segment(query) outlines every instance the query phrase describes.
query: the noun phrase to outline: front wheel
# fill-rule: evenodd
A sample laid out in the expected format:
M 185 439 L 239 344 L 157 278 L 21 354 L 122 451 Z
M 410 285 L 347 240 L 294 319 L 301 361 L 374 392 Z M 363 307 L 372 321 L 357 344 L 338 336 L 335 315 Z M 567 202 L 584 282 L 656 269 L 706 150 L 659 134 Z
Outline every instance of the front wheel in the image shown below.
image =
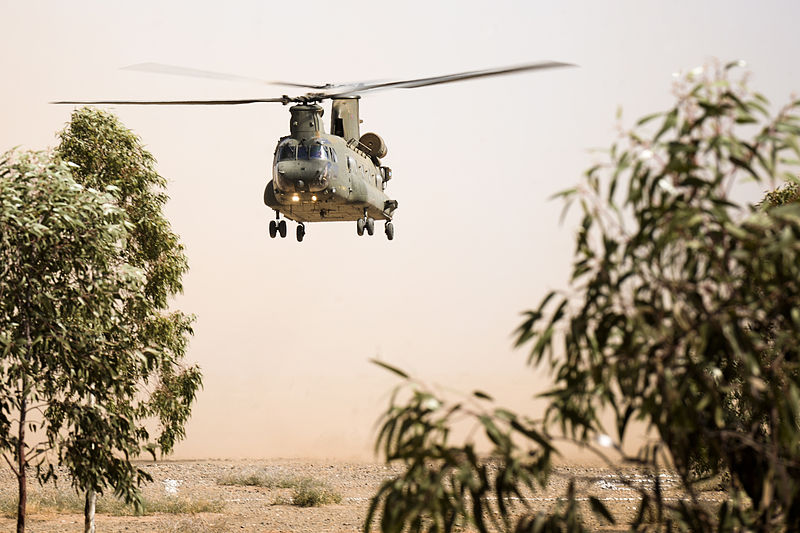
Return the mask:
M 392 222 L 386 222 L 385 227 L 385 233 L 387 237 L 388 240 L 393 240 L 394 236 L 394 228 Z
M 302 242 L 305 234 L 305 229 L 303 224 L 297 226 L 296 235 L 297 240 L 298 242 Z
M 278 224 L 278 231 L 281 237 L 281 238 L 285 238 L 287 234 L 287 225 L 285 220 L 281 220 Z
M 365 224 L 365 219 L 361 218 L 357 220 L 357 232 L 358 236 L 362 236 L 364 232 Z
M 371 236 L 374 234 L 374 222 L 375 222 L 373 218 L 368 218 L 367 217 L 365 226 L 368 234 Z
M 275 220 L 271 220 L 269 224 L 269 234 L 271 238 L 275 238 L 277 234 L 278 230 L 277 222 Z

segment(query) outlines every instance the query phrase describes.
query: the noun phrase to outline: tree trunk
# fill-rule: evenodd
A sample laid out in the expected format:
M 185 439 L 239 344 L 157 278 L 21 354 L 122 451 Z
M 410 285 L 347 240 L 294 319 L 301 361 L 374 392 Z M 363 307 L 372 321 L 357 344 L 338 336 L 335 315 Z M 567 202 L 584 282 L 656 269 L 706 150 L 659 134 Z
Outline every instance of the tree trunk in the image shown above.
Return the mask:
M 20 404 L 20 415 L 18 427 L 18 440 L 16 453 L 17 465 L 18 494 L 17 533 L 24 533 L 25 529 L 25 525 L 27 498 L 26 467 L 25 440 L 25 429 L 27 405 L 27 398 L 24 393 L 26 380 L 23 377 L 23 392 Z
M 86 493 L 86 499 L 84 512 L 85 522 L 84 529 L 85 533 L 95 533 L 95 518 L 96 496 L 97 496 L 95 491 L 90 489 Z
M 85 533 L 95 533 L 95 525 L 96 493 L 93 488 L 89 488 L 86 492 L 86 499 L 84 513 L 84 528 Z M 90 409 L 94 407 L 96 402 L 94 394 L 90 394 L 89 399 L 89 407 Z M 94 448 L 94 443 L 92 443 L 90 447 Z

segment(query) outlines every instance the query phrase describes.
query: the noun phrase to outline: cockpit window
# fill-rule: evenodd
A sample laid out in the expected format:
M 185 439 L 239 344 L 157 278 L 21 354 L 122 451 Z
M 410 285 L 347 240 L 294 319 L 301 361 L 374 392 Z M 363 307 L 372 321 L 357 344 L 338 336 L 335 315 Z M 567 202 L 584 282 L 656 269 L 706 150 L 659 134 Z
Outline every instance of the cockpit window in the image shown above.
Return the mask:
M 318 143 L 314 143 L 308 146 L 302 144 L 298 145 L 293 143 L 282 145 L 279 151 L 278 161 L 299 159 L 300 160 L 312 159 L 331 160 L 335 161 L 335 156 L 332 149 L 325 145 Z
M 309 157 L 312 159 L 328 159 L 324 146 L 320 144 L 311 144 L 309 151 Z
M 334 162 L 337 162 L 337 159 L 336 154 L 332 147 L 325 146 L 325 149 L 328 153 L 328 158 Z
M 279 160 L 283 161 L 284 160 L 295 160 L 296 156 L 295 144 L 287 144 L 282 147 L 279 154 Z

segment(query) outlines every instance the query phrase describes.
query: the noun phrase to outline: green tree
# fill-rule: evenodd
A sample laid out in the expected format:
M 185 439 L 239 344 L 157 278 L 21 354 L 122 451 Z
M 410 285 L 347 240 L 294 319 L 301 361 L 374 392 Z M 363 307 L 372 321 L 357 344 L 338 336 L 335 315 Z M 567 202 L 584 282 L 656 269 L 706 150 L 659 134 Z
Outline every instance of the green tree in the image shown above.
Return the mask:
M 578 202 L 582 211 L 569 290 L 549 293 L 519 327 L 517 345 L 530 347 L 529 364 L 550 364 L 554 381 L 543 420 L 536 421 L 494 406 L 482 392 L 472 402 L 450 403 L 414 382 L 410 401 L 394 401 L 384 416 L 377 443 L 390 461 L 403 464 L 404 473 L 386 482 L 373 499 L 365 529 L 371 530 L 379 513 L 381 531 L 451 531 L 456 524 L 471 524 L 480 531 L 585 531 L 573 485 L 555 511 L 536 514 L 507 498 L 544 487 L 555 451 L 553 435 L 579 443 L 603 456 L 615 451 L 655 477 L 653 487 L 640 488 L 639 512 L 631 527 L 637 530 L 794 531 L 800 522 L 800 216 L 796 180 L 800 162 L 798 100 L 771 115 L 765 97 L 750 91 L 731 63 L 686 76 L 677 83 L 677 101 L 673 109 L 643 118 L 610 149 L 610 162 L 592 167 L 578 187 L 560 194 L 568 202 Z M 447 437 L 454 421 L 465 416 L 474 418 L 493 444 L 491 460 L 479 459 L 471 442 L 451 444 Z M 792 183 L 768 195 L 760 205 L 740 205 L 732 198 L 733 185 L 746 178 L 773 188 L 787 179 Z M 622 453 L 630 420 L 642 420 L 659 437 L 630 458 Z M 729 499 L 718 504 L 700 501 L 698 482 L 720 473 Z M 666 466 L 678 474 L 687 500 L 665 500 L 656 474 Z M 601 502 L 588 494 L 590 509 L 605 521 L 616 520 Z M 614 427 L 604 427 L 600 415 L 610 412 L 615 419 Z
M 129 394 L 128 383 L 117 376 L 140 357 L 128 339 L 132 324 L 124 316 L 124 306 L 140 300 L 144 279 L 141 271 L 125 263 L 119 256 L 127 235 L 125 212 L 115 206 L 111 195 L 84 188 L 72 180 L 68 166 L 44 153 L 8 153 L 0 156 L 0 348 L 0 450 L 17 477 L 19 493 L 17 532 L 25 530 L 28 470 L 35 466 L 37 479 L 44 481 L 54 474 L 47 453 L 55 448 L 63 455 L 93 457 L 92 443 L 97 421 L 114 430 L 127 427 L 134 413 L 116 400 Z M 84 409 L 89 396 L 98 398 L 98 405 L 90 410 Z
M 191 413 L 191 405 L 201 384 L 201 375 L 197 366 L 185 367 L 183 361 L 194 317 L 169 309 L 169 298 L 182 291 L 181 278 L 188 268 L 183 248 L 162 211 L 168 198 L 164 191 L 167 182 L 156 172 L 154 158 L 143 147 L 138 137 L 122 125 L 113 114 L 90 108 L 82 108 L 73 112 L 70 122 L 61 133 L 56 153 L 72 165 L 72 175 L 84 186 L 111 190 L 116 205 L 124 210 L 130 223 L 129 236 L 120 254 L 126 262 L 142 270 L 145 282 L 143 296 L 126 302 L 125 314 L 135 325 L 131 340 L 145 357 L 145 364 L 127 367 L 125 376 L 129 384 L 126 394 L 116 399 L 134 410 L 129 426 L 109 433 L 109 428 L 96 425 L 95 437 L 99 443 L 94 449 L 97 457 L 64 455 L 60 459 L 69 468 L 80 488 L 87 491 L 87 531 L 91 530 L 94 494 L 109 485 L 127 500 L 134 501 L 139 497 L 133 489 L 146 475 L 133 467 L 128 458 L 138 455 L 143 445 L 154 454 L 167 454 L 184 435 L 184 426 Z M 158 434 L 153 442 L 144 422 L 151 419 L 159 420 Z M 125 460 L 119 461 L 119 450 L 124 450 Z

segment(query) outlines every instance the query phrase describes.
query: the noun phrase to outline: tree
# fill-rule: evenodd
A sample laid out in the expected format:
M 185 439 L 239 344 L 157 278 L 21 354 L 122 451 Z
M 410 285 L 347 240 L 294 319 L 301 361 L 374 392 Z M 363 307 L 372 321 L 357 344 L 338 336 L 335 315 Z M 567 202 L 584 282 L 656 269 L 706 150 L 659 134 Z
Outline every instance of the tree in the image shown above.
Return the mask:
M 119 260 L 122 244 L 128 235 L 124 212 L 115 206 L 110 195 L 82 187 L 71 178 L 68 166 L 44 153 L 11 153 L 0 156 L 0 355 L 0 450 L 17 477 L 19 492 L 17 532 L 24 532 L 27 497 L 27 471 L 35 465 L 37 478 L 45 481 L 54 474 L 45 454 L 56 446 L 64 455 L 93 457 L 88 435 L 97 430 L 91 425 L 100 420 L 113 429 L 127 426 L 134 413 L 114 400 L 129 394 L 128 383 L 117 378 L 138 357 L 127 338 L 131 325 L 124 317 L 124 307 L 139 301 L 144 280 L 141 271 Z M 93 395 L 99 399 L 97 408 L 85 410 L 86 399 Z
M 582 211 L 569 290 L 548 293 L 518 328 L 517 346 L 529 346 L 531 365 L 550 364 L 554 380 L 544 418 L 540 422 L 494 406 L 486 394 L 476 392 L 472 402 L 449 403 L 394 369 L 413 385 L 410 401 L 394 401 L 384 416 L 377 443 L 390 461 L 405 465 L 404 473 L 385 483 L 373 499 L 365 529 L 369 532 L 379 511 L 381 531 L 450 531 L 458 523 L 472 524 L 480 531 L 585 531 L 573 486 L 554 512 L 535 515 L 506 498 L 544 487 L 555 452 L 553 431 L 606 457 L 612 450 L 654 476 L 653 488 L 640 488 L 639 512 L 631 527 L 638 530 L 783 531 L 794 529 L 800 521 L 800 208 L 797 199 L 797 174 L 800 163 L 798 100 L 770 116 L 767 99 L 749 90 L 734 63 L 688 74 L 677 83 L 677 104 L 666 112 L 644 117 L 610 149 L 610 162 L 590 168 L 579 186 L 560 194 L 568 203 L 578 201 Z M 472 443 L 451 444 L 448 439 L 454 419 L 473 416 L 493 444 L 491 461 L 479 458 Z M 767 196 L 761 205 L 739 205 L 732 197 L 733 185 L 746 177 L 773 188 L 788 178 L 792 183 Z M 630 420 L 643 420 L 659 437 L 630 458 L 622 452 Z M 655 475 L 663 467 L 675 469 L 688 499 L 668 502 Z M 720 473 L 729 500 L 715 504 L 699 501 L 698 483 Z M 590 509 L 611 523 L 616 518 L 589 494 Z M 606 428 L 601 421 L 602 412 L 613 413 L 616 427 Z
M 143 446 L 155 456 L 157 451 L 166 455 L 184 435 L 184 426 L 191 413 L 191 405 L 201 384 L 201 375 L 197 366 L 187 367 L 182 364 L 194 318 L 179 311 L 169 311 L 169 298 L 182 291 L 181 279 L 188 267 L 183 247 L 161 210 L 169 197 L 163 192 L 167 181 L 156 172 L 152 155 L 144 149 L 138 137 L 123 126 L 113 114 L 90 108 L 82 108 L 74 111 L 70 122 L 60 134 L 60 143 L 55 152 L 64 160 L 70 162 L 74 179 L 85 186 L 112 190 L 115 204 L 124 210 L 130 223 L 129 236 L 120 256 L 128 263 L 142 270 L 145 282 L 142 297 L 126 301 L 125 314 L 135 324 L 131 341 L 144 356 L 144 363 L 126 366 L 128 385 L 125 394 L 114 400 L 132 409 L 131 425 L 115 430 L 95 424 L 96 457 L 81 455 L 62 455 L 61 460 L 70 470 L 80 488 L 87 491 L 87 531 L 92 530 L 93 499 L 95 491 L 100 492 L 109 485 L 128 501 L 137 501 L 138 493 L 134 490 L 147 474 L 133 467 L 128 458 L 140 454 Z M 143 422 L 155 418 L 160 423 L 154 443 Z M 125 461 L 119 461 L 119 451 L 124 451 Z

